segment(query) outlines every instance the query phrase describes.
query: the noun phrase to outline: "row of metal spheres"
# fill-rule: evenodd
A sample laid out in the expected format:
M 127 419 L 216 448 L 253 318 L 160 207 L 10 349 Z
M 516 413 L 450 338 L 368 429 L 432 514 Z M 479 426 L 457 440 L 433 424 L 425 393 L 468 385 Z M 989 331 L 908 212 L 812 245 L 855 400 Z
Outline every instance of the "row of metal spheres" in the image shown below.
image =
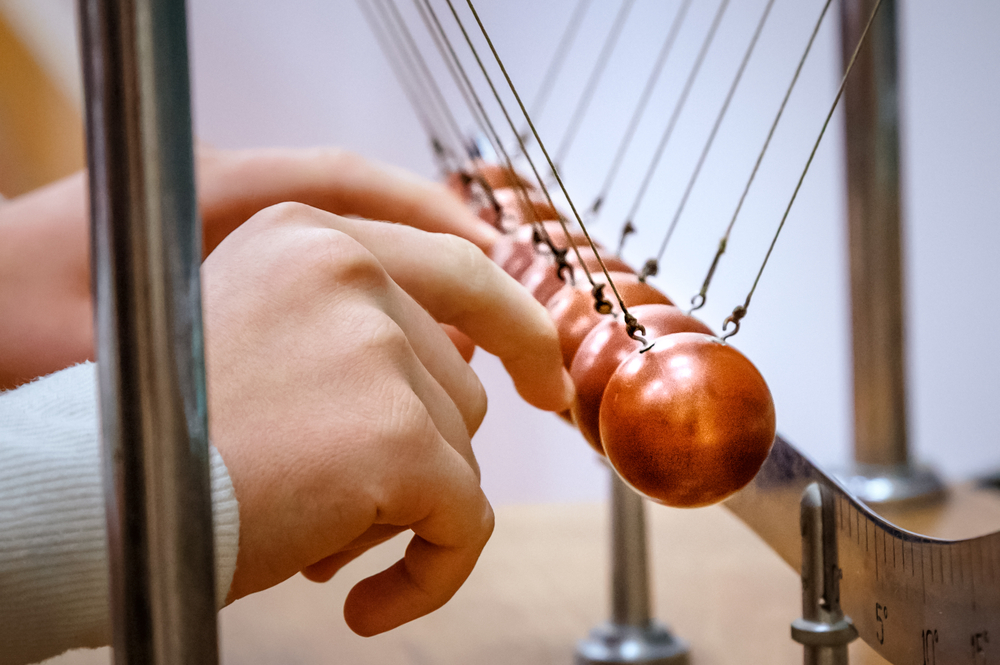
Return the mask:
M 598 283 L 607 281 L 582 232 L 570 232 L 581 254 L 570 251 L 565 255 L 575 279 L 560 270 L 549 249 L 537 241 L 534 222 L 541 222 L 556 248 L 569 246 L 557 212 L 532 186 L 508 169 L 480 162 L 473 176 L 456 174 L 448 178 L 449 187 L 477 209 L 481 218 L 509 231 L 492 250 L 491 257 L 547 308 L 558 330 L 564 362 L 576 386 L 577 396 L 571 411 L 560 415 L 577 426 L 588 443 L 606 458 L 626 483 L 652 500 L 675 507 L 699 507 L 719 502 L 750 483 L 767 457 L 775 437 L 775 411 L 769 388 L 760 373 L 744 355 L 714 335 L 704 323 L 676 308 L 667 296 L 641 279 L 619 258 L 601 251 L 604 263 L 627 309 L 644 326 L 648 347 L 630 337 L 616 302 L 610 315 L 597 312 L 594 295 L 580 268 L 580 258 Z M 483 191 L 492 191 L 492 201 L 482 196 Z

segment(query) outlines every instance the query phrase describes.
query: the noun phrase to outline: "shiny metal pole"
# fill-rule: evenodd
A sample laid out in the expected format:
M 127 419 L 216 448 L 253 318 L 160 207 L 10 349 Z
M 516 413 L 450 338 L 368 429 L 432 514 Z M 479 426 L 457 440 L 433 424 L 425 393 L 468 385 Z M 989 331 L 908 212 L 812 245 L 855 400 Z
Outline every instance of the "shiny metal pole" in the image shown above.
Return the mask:
M 79 0 L 82 40 L 92 227 L 92 266 L 110 567 L 110 595 L 116 663 L 216 663 L 218 658 L 208 446 L 199 281 L 201 238 L 195 195 L 184 1 L 174 0 Z
M 645 500 L 621 480 L 612 469 L 611 474 L 611 589 L 612 611 L 610 621 L 594 629 L 586 639 L 578 643 L 575 661 L 578 665 L 625 665 L 688 665 L 689 651 L 687 644 L 673 636 L 667 628 L 651 618 L 645 510 Z
M 804 665 L 849 665 L 848 645 L 859 636 L 850 618 L 844 615 L 840 602 L 840 580 L 842 572 L 839 566 L 835 509 L 833 494 L 823 485 L 814 481 L 804 490 L 801 502 L 800 526 L 802 538 L 802 568 L 801 572 L 803 616 L 792 623 L 791 630 L 792 638 L 804 646 Z
M 866 42 L 861 48 L 843 97 L 845 112 L 852 320 L 855 434 L 855 469 L 843 481 L 856 496 L 867 503 L 876 504 L 930 497 L 942 494 L 943 486 L 934 473 L 911 463 L 908 446 L 905 365 L 904 304 L 900 226 L 900 171 L 896 1 L 884 0 Z M 874 0 L 842 0 L 842 51 L 846 67 L 874 6 Z

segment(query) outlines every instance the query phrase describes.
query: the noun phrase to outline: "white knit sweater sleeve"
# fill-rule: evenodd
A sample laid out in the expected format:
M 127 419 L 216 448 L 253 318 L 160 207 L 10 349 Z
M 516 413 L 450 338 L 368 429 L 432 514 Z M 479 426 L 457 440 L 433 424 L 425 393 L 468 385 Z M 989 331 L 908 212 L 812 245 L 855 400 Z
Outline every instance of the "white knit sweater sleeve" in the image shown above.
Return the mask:
M 88 363 L 72 367 L 0 395 L 0 664 L 37 662 L 72 648 L 101 646 L 110 643 L 108 561 L 98 431 L 95 365 Z M 217 590 L 220 607 L 227 594 L 235 570 L 239 530 L 238 508 L 231 481 L 219 453 L 212 447 L 210 456 Z

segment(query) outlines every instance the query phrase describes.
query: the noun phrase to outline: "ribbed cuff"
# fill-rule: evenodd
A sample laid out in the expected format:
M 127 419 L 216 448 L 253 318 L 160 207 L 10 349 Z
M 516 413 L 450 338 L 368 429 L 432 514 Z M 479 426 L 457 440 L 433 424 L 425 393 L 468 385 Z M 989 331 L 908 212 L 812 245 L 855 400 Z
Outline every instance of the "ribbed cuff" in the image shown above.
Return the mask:
M 108 558 L 98 431 L 95 365 L 88 363 L 62 371 L 7 393 L 0 393 L 0 663 L 32 663 L 73 648 L 102 646 L 109 643 Z M 210 460 L 218 605 L 223 605 L 235 570 L 239 535 L 239 515 L 234 490 L 221 456 L 211 447 Z

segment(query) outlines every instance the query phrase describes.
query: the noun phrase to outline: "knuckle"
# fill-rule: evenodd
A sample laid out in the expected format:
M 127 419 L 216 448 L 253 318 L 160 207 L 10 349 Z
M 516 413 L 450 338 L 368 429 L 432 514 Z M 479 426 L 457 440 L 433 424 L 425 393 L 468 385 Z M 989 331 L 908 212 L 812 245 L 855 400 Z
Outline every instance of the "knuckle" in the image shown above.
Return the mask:
M 483 535 L 483 545 L 488 541 L 495 529 L 495 513 L 490 503 L 484 498 L 484 505 L 483 514 L 481 520 L 481 532 Z
M 412 356 L 413 352 L 406 334 L 398 324 L 387 314 L 380 312 L 374 312 L 369 315 L 366 347 L 365 352 L 390 363 L 395 369 L 394 376 Z
M 480 490 L 479 495 L 480 509 L 478 515 L 471 516 L 466 523 L 466 529 L 463 540 L 477 548 L 483 548 L 489 540 L 495 528 L 495 514 L 493 508 L 483 493 Z
M 461 237 L 449 234 L 435 234 L 442 254 L 447 257 L 451 274 L 464 283 L 463 289 L 469 296 L 455 303 L 454 307 L 467 307 L 474 303 L 489 302 L 489 295 L 494 289 L 493 271 L 498 269 L 475 244 Z M 457 315 L 463 313 L 457 311 L 450 314 Z
M 469 373 L 471 374 L 469 392 L 469 414 L 472 427 L 470 427 L 470 436 L 475 433 L 485 418 L 488 408 L 488 398 L 486 390 L 478 376 L 470 368 Z
M 344 169 L 355 169 L 368 163 L 367 159 L 357 153 L 347 149 L 331 146 L 318 146 L 302 149 L 303 158 L 307 161 L 315 161 L 335 173 L 340 172 Z
M 543 307 L 535 301 L 527 304 L 522 311 L 523 319 L 526 333 L 524 343 L 511 350 L 504 359 L 505 363 L 525 364 L 532 365 L 538 364 L 542 367 L 561 366 L 562 362 L 561 346 L 558 332 L 551 318 Z
M 315 217 L 318 210 L 305 204 L 292 201 L 286 201 L 271 205 L 259 211 L 254 217 L 265 226 L 282 226 L 293 222 Z
M 492 263 L 476 245 L 462 237 L 450 234 L 438 234 L 439 240 L 443 245 L 444 250 L 451 255 L 456 268 L 460 270 L 461 274 L 477 272 L 481 272 Z
M 360 288 L 375 289 L 384 289 L 389 280 L 384 268 L 375 256 L 360 243 L 348 235 L 337 230 L 326 230 L 322 235 L 322 240 L 316 243 L 315 257 L 323 270 L 323 274 L 337 286 L 349 285 Z

